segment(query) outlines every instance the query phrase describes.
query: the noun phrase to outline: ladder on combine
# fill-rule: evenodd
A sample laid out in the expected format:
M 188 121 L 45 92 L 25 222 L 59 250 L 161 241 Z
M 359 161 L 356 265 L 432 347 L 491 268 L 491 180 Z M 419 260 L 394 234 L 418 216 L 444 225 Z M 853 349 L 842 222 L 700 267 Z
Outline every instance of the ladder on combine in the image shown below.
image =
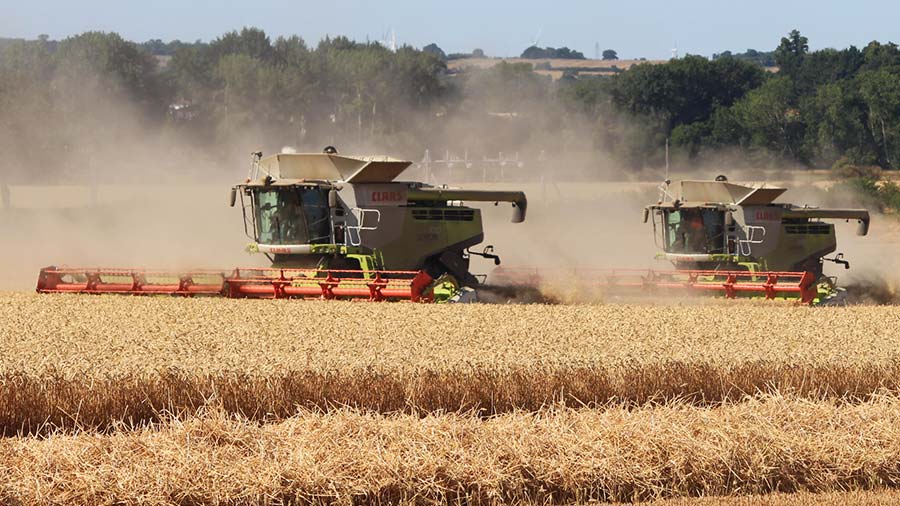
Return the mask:
M 37 284 L 37 293 L 69 293 L 190 296 L 211 296 L 231 298 L 357 300 L 380 301 L 408 300 L 414 302 L 434 302 L 434 294 L 429 288 L 433 280 L 425 271 L 383 271 L 253 268 L 235 269 L 231 271 L 202 270 L 186 271 L 58 267 L 52 266 L 41 269 Z
M 812 304 L 818 296 L 817 277 L 811 272 L 762 272 L 740 271 L 625 269 L 550 269 L 546 270 L 531 268 L 498 268 L 488 277 L 491 284 L 528 287 L 556 286 L 598 289 L 611 294 L 647 294 L 668 292 L 716 294 L 732 299 L 742 296 L 761 296 L 768 300 L 781 298 L 798 300 L 802 304 Z

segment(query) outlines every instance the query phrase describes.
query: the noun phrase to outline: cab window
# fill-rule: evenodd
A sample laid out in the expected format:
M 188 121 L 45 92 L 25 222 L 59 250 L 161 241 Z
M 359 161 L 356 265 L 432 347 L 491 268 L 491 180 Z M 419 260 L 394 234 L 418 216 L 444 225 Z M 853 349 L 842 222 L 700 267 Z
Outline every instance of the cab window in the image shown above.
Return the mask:
M 666 251 L 674 253 L 711 254 L 724 252 L 724 213 L 715 209 L 683 208 L 678 210 L 667 211 L 665 215 L 666 239 Z
M 256 191 L 257 215 L 257 241 L 262 244 L 313 244 L 330 242 L 330 216 L 327 201 L 327 190 L 319 188 L 301 187 L 287 187 L 283 188 L 260 189 Z

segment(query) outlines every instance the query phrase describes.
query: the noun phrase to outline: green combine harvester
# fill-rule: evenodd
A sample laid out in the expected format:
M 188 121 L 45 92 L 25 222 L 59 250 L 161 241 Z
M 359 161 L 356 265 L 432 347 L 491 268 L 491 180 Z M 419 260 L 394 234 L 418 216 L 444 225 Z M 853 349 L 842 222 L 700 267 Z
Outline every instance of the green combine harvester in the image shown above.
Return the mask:
M 692 276 L 700 290 L 709 289 L 708 284 L 719 284 L 730 276 L 736 289 L 731 295 L 759 295 L 762 291 L 769 299 L 776 296 L 797 297 L 808 303 L 824 301 L 840 293 L 835 278 L 826 276 L 823 271 L 824 262 L 833 262 L 849 270 L 850 264 L 840 252 L 829 258 L 838 248 L 834 224 L 823 220 L 853 220 L 858 222 L 857 235 L 864 236 L 869 232 L 870 213 L 863 209 L 827 209 L 774 202 L 787 189 L 763 185 L 735 184 L 720 176 L 713 181 L 681 181 L 673 186 L 668 182 L 661 188 L 663 197 L 658 203 L 645 207 L 644 222 L 652 221 L 657 247 L 661 250 L 657 257 L 672 263 L 682 276 Z M 779 280 L 797 281 L 799 291 L 776 290 Z M 773 279 L 777 280 L 774 287 L 759 281 Z
M 787 189 L 765 185 L 734 184 L 720 175 L 715 181 L 683 181 L 673 184 L 667 180 L 661 187 L 661 198 L 657 203 L 644 208 L 643 221 L 653 223 L 653 236 L 660 251 L 655 257 L 672 265 L 670 269 L 562 269 L 498 268 L 490 276 L 491 283 L 525 287 L 549 287 L 564 293 L 589 294 L 604 298 L 659 296 L 671 300 L 688 294 L 796 300 L 804 304 L 837 302 L 843 292 L 838 286 L 836 278 L 824 275 L 822 264 L 828 260 L 849 269 L 849 264 L 840 253 L 830 256 L 838 249 L 834 224 L 823 220 L 854 220 L 858 222 L 858 235 L 867 235 L 870 219 L 868 211 L 860 209 L 826 209 L 773 202 Z
M 228 271 L 165 272 L 128 269 L 81 269 L 48 267 L 41 271 L 37 289 L 42 292 L 125 293 L 164 293 L 178 295 L 219 295 L 228 297 L 393 300 L 432 302 L 473 299 L 482 281 L 469 271 L 469 260 L 474 254 L 501 263 L 492 246 L 471 250 L 485 239 L 480 209 L 464 206 L 463 202 L 509 202 L 513 208 L 512 222 L 524 222 L 528 201 L 521 191 L 483 191 L 459 189 L 395 180 L 412 162 L 385 157 L 341 157 L 331 146 L 321 153 L 254 155 L 247 181 L 231 188 L 230 206 L 241 205 L 245 232 L 252 241 L 248 251 L 266 255 L 271 262 L 271 268 L 244 268 Z

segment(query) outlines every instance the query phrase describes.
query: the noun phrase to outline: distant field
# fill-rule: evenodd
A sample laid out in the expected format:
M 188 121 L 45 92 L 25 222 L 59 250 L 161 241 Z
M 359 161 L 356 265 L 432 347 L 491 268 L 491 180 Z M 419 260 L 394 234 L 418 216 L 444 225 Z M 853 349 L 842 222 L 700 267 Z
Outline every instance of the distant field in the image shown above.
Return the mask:
M 552 68 L 577 68 L 586 70 L 607 68 L 615 66 L 620 69 L 625 70 L 636 64 L 647 63 L 654 64 L 663 63 L 667 60 L 606 60 L 586 59 L 582 60 L 578 59 L 533 59 L 511 58 L 468 58 L 448 61 L 448 68 L 455 69 L 467 67 L 490 68 L 502 61 L 510 63 L 528 63 L 534 65 L 538 65 L 544 63 L 549 63 Z
M 505 58 L 495 57 L 497 58 L 468 58 L 451 60 L 446 63 L 450 70 L 462 70 L 466 68 L 491 68 L 500 62 L 517 63 L 528 63 L 534 66 L 549 64 L 551 69 L 536 69 L 536 73 L 550 76 L 555 80 L 560 78 L 563 74 L 565 69 L 576 69 L 581 76 L 597 75 L 613 75 L 618 71 L 624 71 L 635 65 L 644 64 L 659 64 L 668 62 L 668 60 L 626 60 L 568 59 L 539 59 Z M 778 72 L 778 67 L 765 67 L 766 72 Z
M 511 58 L 469 58 L 465 59 L 451 60 L 447 63 L 449 70 L 463 70 L 467 68 L 490 68 L 502 61 L 510 63 L 528 63 L 534 66 L 549 64 L 551 69 L 536 69 L 535 73 L 551 76 L 555 81 L 561 77 L 566 69 L 576 69 L 581 76 L 596 75 L 613 75 L 618 71 L 624 71 L 634 65 L 645 63 L 654 64 L 665 63 L 665 60 L 600 60 L 588 59 L 584 60 L 572 59 L 533 59 Z

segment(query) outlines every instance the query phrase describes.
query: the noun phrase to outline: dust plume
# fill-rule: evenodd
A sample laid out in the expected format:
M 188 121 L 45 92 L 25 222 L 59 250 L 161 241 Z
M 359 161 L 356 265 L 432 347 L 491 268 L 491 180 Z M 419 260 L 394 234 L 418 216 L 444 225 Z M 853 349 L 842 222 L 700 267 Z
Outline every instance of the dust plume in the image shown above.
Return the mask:
M 482 284 L 477 289 L 477 301 L 485 303 L 502 304 L 550 304 L 554 305 L 562 303 L 561 300 L 541 288 L 542 287 L 530 286 L 504 285 Z
M 114 83 L 88 72 L 58 71 L 49 77 L 55 84 L 46 95 L 19 89 L 21 104 L 1 111 L 1 123 L 10 129 L 0 136 L 5 154 L 0 163 L 0 185 L 3 189 L 0 207 L 0 233 L 5 239 L 0 255 L 0 290 L 33 290 L 39 268 L 50 265 L 66 265 L 176 269 L 233 267 L 235 263 L 253 265 L 257 260 L 245 254 L 240 209 L 228 209 L 227 198 L 230 185 L 240 181 L 246 173 L 245 157 L 235 158 L 229 167 L 218 164 L 219 151 L 203 149 L 188 135 L 175 128 L 162 128 L 159 113 L 118 91 Z
M 855 236 L 851 230 L 854 226 L 842 223 L 838 227 L 838 251 L 843 253 L 851 262 L 851 269 L 847 270 L 834 268 L 830 271 L 838 276 L 838 285 L 846 287 L 849 295 L 848 299 L 850 303 L 900 304 L 900 259 L 893 253 L 900 250 L 900 225 L 895 216 L 873 213 L 869 236 L 865 237 Z
M 829 262 L 825 262 L 825 274 L 835 278 L 839 286 L 847 290 L 841 301 L 851 304 L 900 304 L 898 293 L 900 285 L 900 259 L 889 253 L 900 249 L 900 222 L 894 214 L 879 213 L 876 203 L 830 171 L 808 171 L 796 173 L 795 186 L 787 192 L 782 200 L 802 204 L 806 203 L 822 207 L 860 209 L 868 209 L 872 218 L 867 236 L 858 236 L 856 222 L 834 221 L 837 238 L 837 253 L 843 253 L 846 260 L 850 260 L 851 268 L 847 269 Z
M 880 276 L 875 273 L 868 272 L 860 275 L 853 276 L 852 281 L 848 282 L 845 286 L 847 297 L 847 303 L 854 304 L 881 305 L 895 305 L 900 303 L 900 294 L 895 280 L 891 280 Z

